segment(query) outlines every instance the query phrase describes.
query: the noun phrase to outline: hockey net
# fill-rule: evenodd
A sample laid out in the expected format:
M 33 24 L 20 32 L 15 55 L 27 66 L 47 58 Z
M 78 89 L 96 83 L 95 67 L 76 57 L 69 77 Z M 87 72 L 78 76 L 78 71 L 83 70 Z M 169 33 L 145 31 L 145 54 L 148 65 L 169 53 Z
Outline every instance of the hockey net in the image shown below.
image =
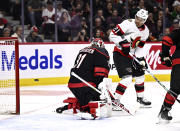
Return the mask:
M 19 84 L 19 49 L 18 42 L 17 38 L 7 37 L 9 38 L 4 37 L 0 38 L 0 114 L 20 114 L 20 103 Z

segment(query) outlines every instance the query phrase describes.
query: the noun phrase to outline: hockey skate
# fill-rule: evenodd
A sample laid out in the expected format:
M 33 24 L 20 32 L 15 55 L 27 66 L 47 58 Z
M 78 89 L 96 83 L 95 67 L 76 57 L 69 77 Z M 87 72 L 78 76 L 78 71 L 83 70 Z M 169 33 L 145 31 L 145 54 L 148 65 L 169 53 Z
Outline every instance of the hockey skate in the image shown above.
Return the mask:
M 146 99 L 143 97 L 137 97 L 137 102 L 140 103 L 140 108 L 151 108 L 151 102 Z
M 172 121 L 172 117 L 170 113 L 169 114 L 170 108 L 168 108 L 163 105 L 161 108 L 160 112 L 158 116 L 160 124 L 161 123 L 168 123 L 171 119 Z
M 56 109 L 56 113 L 60 113 L 60 115 L 63 111 L 68 110 L 68 105 L 66 105 L 61 107 L 60 107 Z

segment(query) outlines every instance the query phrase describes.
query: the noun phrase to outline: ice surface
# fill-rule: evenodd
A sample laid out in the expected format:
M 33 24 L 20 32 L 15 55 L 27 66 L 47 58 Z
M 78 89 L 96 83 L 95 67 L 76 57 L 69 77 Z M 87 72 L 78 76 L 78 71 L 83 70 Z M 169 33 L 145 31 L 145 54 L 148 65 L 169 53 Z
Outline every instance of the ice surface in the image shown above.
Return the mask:
M 175 103 L 171 112 L 173 119 L 172 123 L 166 124 L 157 124 L 158 120 L 157 116 L 158 114 L 164 99 L 165 91 L 158 83 L 154 82 L 145 82 L 145 94 L 146 98 L 152 102 L 152 108 L 142 108 L 138 109 L 135 115 L 131 116 L 125 112 L 119 111 L 121 112 L 113 112 L 113 117 L 96 120 L 82 120 L 78 117 L 74 115 L 66 114 L 58 114 L 53 111 L 58 107 L 64 105 L 62 102 L 64 99 L 70 96 L 73 96 L 65 85 L 30 87 L 21 87 L 21 115 L 0 115 L 0 131 L 100 131 L 98 130 L 105 131 L 117 131 L 115 130 L 124 131 L 180 131 L 180 104 L 177 102 Z M 126 91 L 122 99 L 122 103 L 128 108 L 132 110 L 136 103 L 136 97 L 135 90 L 132 83 L 130 87 Z M 163 82 L 164 85 L 169 88 L 169 82 Z M 113 86 L 116 87 L 117 83 L 113 83 Z

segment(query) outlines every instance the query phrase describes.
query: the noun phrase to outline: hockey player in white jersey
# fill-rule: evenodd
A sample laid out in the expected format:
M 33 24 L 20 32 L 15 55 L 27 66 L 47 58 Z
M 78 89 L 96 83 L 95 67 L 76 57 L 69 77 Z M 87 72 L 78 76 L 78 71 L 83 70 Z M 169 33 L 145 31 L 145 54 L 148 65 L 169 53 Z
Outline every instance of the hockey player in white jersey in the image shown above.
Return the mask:
M 115 66 L 117 70 L 118 74 L 121 79 L 121 80 L 118 84 L 115 93 L 115 100 L 120 102 L 121 97 L 125 92 L 125 91 L 132 81 L 133 76 L 135 79 L 135 86 L 137 97 L 137 102 L 139 102 L 141 106 L 146 107 L 150 107 L 151 103 L 151 102 L 145 99 L 144 96 L 144 78 L 145 80 L 144 73 L 144 68 L 148 68 L 144 57 L 143 56 L 143 47 L 145 43 L 149 36 L 149 31 L 148 27 L 144 24 L 148 17 L 148 11 L 144 10 L 145 9 L 140 9 L 136 14 L 134 19 L 128 19 L 117 25 L 111 32 L 109 36 L 110 41 L 115 43 L 115 45 L 113 53 L 113 58 Z M 129 52 L 130 52 L 138 58 L 138 59 L 144 66 L 140 65 L 134 61 L 130 55 L 129 56 Z

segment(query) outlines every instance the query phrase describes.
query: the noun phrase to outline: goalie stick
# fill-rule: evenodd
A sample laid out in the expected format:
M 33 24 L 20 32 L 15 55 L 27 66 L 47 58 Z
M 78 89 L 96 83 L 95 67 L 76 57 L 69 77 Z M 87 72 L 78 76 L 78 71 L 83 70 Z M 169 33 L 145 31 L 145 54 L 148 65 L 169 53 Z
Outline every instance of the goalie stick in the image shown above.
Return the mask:
M 180 103 L 180 100 L 178 98 L 174 97 L 175 96 L 173 95 L 178 96 L 175 92 L 172 91 L 167 89 L 166 86 L 163 85 L 151 72 L 146 68 L 144 69 L 159 83 L 171 96 Z M 139 64 L 143 66 L 143 65 L 133 54 L 129 53 L 130 56 Z
M 71 72 L 71 75 L 77 78 L 81 81 L 83 82 L 91 88 L 100 94 L 102 94 L 100 90 L 97 89 L 86 81 L 76 74 L 77 73 Z M 123 104 L 112 101 L 113 104 L 121 108 L 128 113 L 128 114 L 133 115 L 127 108 L 125 108 Z

